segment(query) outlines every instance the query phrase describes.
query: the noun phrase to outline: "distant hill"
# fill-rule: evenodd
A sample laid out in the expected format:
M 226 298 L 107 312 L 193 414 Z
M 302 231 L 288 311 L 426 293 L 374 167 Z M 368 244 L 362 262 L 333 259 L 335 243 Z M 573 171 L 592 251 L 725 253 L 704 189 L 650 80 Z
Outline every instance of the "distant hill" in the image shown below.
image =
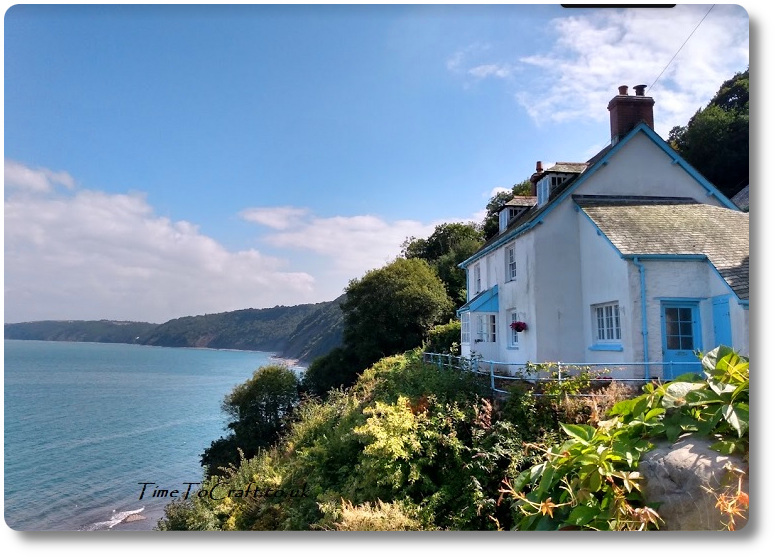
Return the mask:
M 221 313 L 177 318 L 162 324 L 101 320 L 97 321 L 45 321 L 4 324 L 5 339 L 121 343 L 128 343 L 172 347 L 198 347 L 222 349 L 254 350 L 272 352 L 282 357 L 296 359 L 306 363 L 340 345 L 342 332 L 342 314 L 339 305 L 343 300 L 341 296 L 335 301 L 293 306 L 279 306 L 263 309 L 246 309 Z
M 138 322 L 101 320 L 97 321 L 43 321 L 9 324 L 4 325 L 4 338 L 19 340 L 38 340 L 84 342 L 119 343 L 136 343 L 151 331 L 158 326 L 157 324 Z

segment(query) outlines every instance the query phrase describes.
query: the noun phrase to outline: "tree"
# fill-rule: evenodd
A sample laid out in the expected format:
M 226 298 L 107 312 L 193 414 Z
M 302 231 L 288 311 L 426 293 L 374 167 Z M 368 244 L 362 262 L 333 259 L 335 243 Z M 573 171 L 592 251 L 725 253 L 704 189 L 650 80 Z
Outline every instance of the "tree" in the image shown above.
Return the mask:
M 486 207 L 487 214 L 482 224 L 482 229 L 485 240 L 488 240 L 498 234 L 499 228 L 499 213 L 504 206 L 509 201 L 516 195 L 527 196 L 531 195 L 532 185 L 528 178 L 519 183 L 513 185 L 510 191 L 502 191 L 497 193 L 491 198 Z
M 386 266 L 369 272 L 360 279 L 353 279 L 346 288 L 347 300 L 342 305 L 344 316 L 343 338 L 345 346 L 352 350 L 362 369 L 371 365 L 382 357 L 394 355 L 422 345 L 428 330 L 452 310 L 452 303 L 439 277 L 425 260 L 413 259 L 398 259 Z
M 676 126 L 669 133 L 668 142 L 682 157 L 728 197 L 732 197 L 749 182 L 749 70 L 737 74 L 723 83 L 719 90 L 706 107 L 697 111 L 685 127 Z
M 346 388 L 352 385 L 360 372 L 359 365 L 353 349 L 342 346 L 335 348 L 325 355 L 314 359 L 305 372 L 302 381 L 302 391 L 323 398 L 331 389 Z
M 239 449 L 248 458 L 256 455 L 259 448 L 268 446 L 276 441 L 283 427 L 284 419 L 292 410 L 299 399 L 299 382 L 294 371 L 284 365 L 267 365 L 256 370 L 251 378 L 234 388 L 224 399 L 220 408 L 233 420 L 226 426 L 232 430 L 231 434 L 212 443 L 202 456 L 201 462 L 208 470 L 209 475 L 218 473 L 218 468 L 239 463 Z
M 457 265 L 472 255 L 481 248 L 484 238 L 480 227 L 473 223 L 445 223 L 437 226 L 432 234 L 426 239 L 409 238 L 403 244 L 402 255 L 406 258 L 417 258 L 427 261 L 434 269 L 444 284 L 448 295 L 452 299 L 454 308 L 459 307 L 466 302 L 466 273 Z M 454 316 L 450 313 L 449 318 Z

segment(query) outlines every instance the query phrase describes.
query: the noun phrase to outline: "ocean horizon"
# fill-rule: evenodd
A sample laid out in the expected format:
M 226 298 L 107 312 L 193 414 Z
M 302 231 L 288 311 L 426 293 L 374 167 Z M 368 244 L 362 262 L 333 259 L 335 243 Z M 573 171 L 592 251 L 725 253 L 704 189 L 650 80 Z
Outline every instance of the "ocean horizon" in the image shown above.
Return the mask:
M 237 385 L 248 379 L 258 367 L 282 360 L 267 352 L 190 348 L 169 348 L 143 345 L 16 340 L 4 340 L 4 464 L 5 524 L 18 531 L 78 530 L 152 530 L 164 514 L 164 507 L 174 499 L 169 494 L 183 495 L 188 484 L 192 495 L 204 476 L 199 457 L 209 444 L 226 433 L 227 416 L 221 411 L 221 400 Z

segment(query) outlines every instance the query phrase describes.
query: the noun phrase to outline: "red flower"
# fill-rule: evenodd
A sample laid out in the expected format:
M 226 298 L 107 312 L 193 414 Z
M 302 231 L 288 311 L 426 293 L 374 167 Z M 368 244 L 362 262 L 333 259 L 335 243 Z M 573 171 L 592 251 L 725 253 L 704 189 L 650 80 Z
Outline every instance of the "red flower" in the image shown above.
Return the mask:
M 511 328 L 517 332 L 521 332 L 526 331 L 528 327 L 526 323 L 521 321 L 516 321 L 511 323 Z

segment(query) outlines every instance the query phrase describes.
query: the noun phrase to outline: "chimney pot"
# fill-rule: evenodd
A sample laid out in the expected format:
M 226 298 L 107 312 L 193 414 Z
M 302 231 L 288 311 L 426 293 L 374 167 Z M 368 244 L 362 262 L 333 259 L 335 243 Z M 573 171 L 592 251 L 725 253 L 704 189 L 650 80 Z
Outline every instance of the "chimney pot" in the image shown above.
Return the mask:
M 536 162 L 536 172 L 538 173 L 543 172 L 542 163 L 540 160 Z
M 645 122 L 650 128 L 654 128 L 653 115 L 654 100 L 649 96 L 644 96 L 646 85 L 634 85 L 635 95 L 627 96 L 627 86 L 620 86 L 618 95 L 613 97 L 608 104 L 610 115 L 611 139 L 613 145 L 641 122 Z

